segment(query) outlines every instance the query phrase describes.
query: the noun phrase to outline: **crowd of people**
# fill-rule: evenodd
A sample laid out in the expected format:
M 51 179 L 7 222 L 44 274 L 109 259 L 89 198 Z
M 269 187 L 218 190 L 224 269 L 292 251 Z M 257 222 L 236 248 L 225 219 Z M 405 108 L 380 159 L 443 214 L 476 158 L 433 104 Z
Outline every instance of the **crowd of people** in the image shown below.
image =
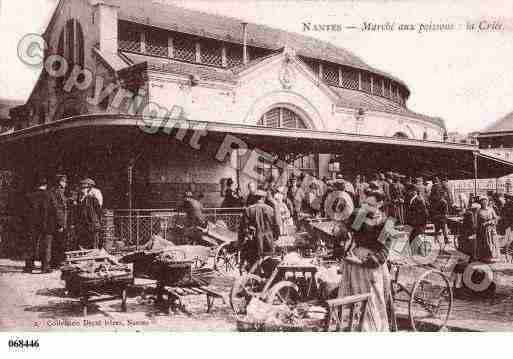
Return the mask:
M 511 234 L 509 227 L 513 224 L 513 199 L 495 194 L 466 199 L 461 196 L 455 197 L 446 178 L 435 177 L 428 181 L 421 177 L 415 179 L 396 173 L 376 173 L 369 182 L 363 175 L 356 175 L 353 181 L 348 181 L 340 174 L 333 180 L 313 181 L 306 185 L 303 178 L 291 177 L 285 186 L 271 181 L 260 187 L 253 183 L 248 184 L 248 192 L 245 198 L 237 197 L 235 202 L 244 207 L 242 220 L 239 231 L 239 239 L 242 260 L 253 264 L 258 258 L 273 254 L 277 237 L 291 235 L 303 217 L 327 217 L 343 224 L 340 231 L 335 235 L 335 255 L 337 243 L 342 243 L 349 238 L 351 245 L 339 251 L 341 281 L 339 289 L 339 297 L 370 292 L 372 296 L 364 326 L 366 330 L 388 330 L 390 309 L 389 276 L 387 265 L 390 243 L 381 239 L 386 222 L 392 218 L 396 224 L 409 226 L 409 247 L 414 250 L 415 240 L 424 234 L 429 223 L 433 224 L 436 241 L 444 247 L 451 242 L 448 228 L 450 216 L 463 217 L 463 224 L 452 232 L 459 235 L 458 248 L 465 247 L 466 240 L 471 239 L 469 254 L 472 259 L 491 263 L 498 258 L 497 230 Z M 365 207 L 365 221 L 358 227 L 351 226 Z M 230 187 L 229 196 L 239 192 Z
M 328 217 L 329 204 L 325 202 L 333 190 L 345 192 L 350 196 L 353 207 L 358 208 L 365 200 L 367 190 L 380 191 L 383 195 L 383 211 L 387 217 L 392 217 L 396 219 L 397 223 L 410 225 L 413 229 L 410 238 L 411 240 L 420 234 L 425 232 L 427 223 L 430 222 L 434 224 L 437 236 L 442 235 L 445 242 L 449 242 L 447 226 L 447 217 L 453 210 L 455 203 L 453 194 L 446 179 L 441 180 L 435 176 L 430 182 L 420 177 L 415 179 L 393 172 L 377 173 L 368 181 L 365 176 L 356 175 L 353 181 L 346 180 L 343 175 L 338 174 L 334 180 L 314 180 L 305 185 L 304 177 L 291 176 L 286 184 L 279 184 L 276 179 L 271 178 L 266 184 L 259 189 L 253 181 L 249 183 L 246 197 L 240 196 L 240 189 L 234 189 L 234 181 L 229 178 L 221 207 L 249 207 L 257 202 L 256 190 L 266 191 L 267 204 L 275 206 L 274 201 L 280 205 L 280 214 L 277 219 L 288 221 L 289 216 L 297 226 L 301 216 L 306 215 L 312 217 Z
M 24 271 L 31 274 L 35 269 L 35 261 L 39 258 L 41 262 L 41 273 L 49 273 L 60 267 L 65 258 L 65 251 L 100 248 L 103 246 L 100 235 L 103 200 L 102 192 L 97 188 L 94 180 L 86 178 L 80 181 L 78 192 L 71 194 L 68 187 L 68 179 L 66 175 L 59 174 L 54 177 L 54 181 L 49 183 L 45 177 L 37 179 L 35 189 L 27 195 L 25 202 L 26 238 L 28 242 Z

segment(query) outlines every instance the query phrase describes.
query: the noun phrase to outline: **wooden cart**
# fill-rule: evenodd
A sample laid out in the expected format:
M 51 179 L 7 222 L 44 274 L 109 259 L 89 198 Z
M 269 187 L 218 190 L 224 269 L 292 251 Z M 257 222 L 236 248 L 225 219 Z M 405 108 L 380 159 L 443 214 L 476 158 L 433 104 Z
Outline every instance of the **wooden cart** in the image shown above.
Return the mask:
M 117 262 L 114 258 L 103 251 L 93 250 L 87 250 L 85 251 L 79 251 L 67 252 L 65 262 L 61 269 L 62 272 L 61 277 L 65 282 L 65 286 L 68 293 L 71 297 L 77 298 L 81 301 L 83 315 L 87 317 L 88 311 L 88 306 L 92 303 L 121 299 L 121 307 L 122 311 L 126 311 L 127 287 L 134 283 L 134 277 L 131 268 L 128 266 Z

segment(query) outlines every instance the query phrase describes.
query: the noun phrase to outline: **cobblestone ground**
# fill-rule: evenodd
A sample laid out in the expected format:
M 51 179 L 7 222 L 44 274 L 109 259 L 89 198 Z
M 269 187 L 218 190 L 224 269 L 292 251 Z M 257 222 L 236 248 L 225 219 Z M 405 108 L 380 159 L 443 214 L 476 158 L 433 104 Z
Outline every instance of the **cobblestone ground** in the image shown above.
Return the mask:
M 65 296 L 64 283 L 60 279 L 60 271 L 49 274 L 26 274 L 22 272 L 23 266 L 22 261 L 0 260 L 0 331 L 20 330 L 29 331 L 61 331 L 65 330 L 82 331 L 98 330 L 119 331 L 236 331 L 235 319 L 228 304 L 228 299 L 225 303 L 217 299 L 211 313 L 206 313 L 206 300 L 204 296 L 186 297 L 184 303 L 190 314 L 178 313 L 166 314 L 158 310 L 150 299 L 142 299 L 137 291 L 130 291 L 129 296 L 127 313 L 121 312 L 120 299 L 91 305 L 88 317 L 83 317 L 80 303 L 76 300 Z M 461 297 L 455 299 L 452 316 L 448 324 L 454 330 L 509 331 L 513 328 L 513 265 L 505 264 L 494 274 L 502 278 L 495 295 L 487 298 Z M 426 269 L 418 266 L 405 266 L 402 270 L 400 280 L 406 284 L 410 284 Z M 215 289 L 227 297 L 234 278 L 218 276 L 213 279 L 212 284 Z M 448 258 L 448 254 L 440 257 L 435 266 L 439 266 Z
M 192 296 L 183 300 L 190 315 L 182 313 L 172 313 L 168 315 L 158 310 L 150 299 L 143 300 L 136 292 L 129 293 L 127 313 L 121 311 L 121 300 L 116 300 L 92 304 L 87 317 L 83 317 L 80 303 L 76 300 L 65 296 L 64 283 L 60 278 L 60 271 L 49 274 L 27 274 L 22 272 L 23 263 L 18 261 L 0 260 L 0 331 L 16 330 L 31 331 L 37 330 L 52 331 L 72 330 L 77 331 L 99 330 L 140 331 L 162 330 L 177 331 L 235 331 L 235 323 L 230 306 L 219 299 L 216 300 L 211 313 L 206 313 L 206 296 Z M 212 283 L 214 288 L 223 293 L 228 293 L 233 279 L 218 276 Z

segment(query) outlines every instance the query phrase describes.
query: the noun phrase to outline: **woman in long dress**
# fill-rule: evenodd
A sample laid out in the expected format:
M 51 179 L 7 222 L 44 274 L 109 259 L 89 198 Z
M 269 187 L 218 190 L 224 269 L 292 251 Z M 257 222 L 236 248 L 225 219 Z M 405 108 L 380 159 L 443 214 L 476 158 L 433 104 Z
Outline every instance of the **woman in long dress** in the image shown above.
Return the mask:
M 493 208 L 489 205 L 489 201 L 487 197 L 481 197 L 480 200 L 481 209 L 477 213 L 476 223 L 477 227 L 476 240 L 476 251 L 475 255 L 476 259 L 486 263 L 495 262 L 499 257 L 499 250 L 496 226 L 498 217 Z
M 385 225 L 386 217 L 380 208 L 385 195 L 381 191 L 367 190 L 364 203 L 358 211 L 365 211 L 366 219 L 360 227 L 355 229 L 353 224 L 359 221 L 349 223 L 354 230 L 353 237 L 355 248 L 349 251 L 341 266 L 341 281 L 339 291 L 339 297 L 370 293 L 371 294 L 363 324 L 363 331 L 389 331 L 389 324 L 387 310 L 387 303 L 390 299 L 390 277 L 386 262 L 389 252 L 385 242 L 386 236 L 382 236 Z

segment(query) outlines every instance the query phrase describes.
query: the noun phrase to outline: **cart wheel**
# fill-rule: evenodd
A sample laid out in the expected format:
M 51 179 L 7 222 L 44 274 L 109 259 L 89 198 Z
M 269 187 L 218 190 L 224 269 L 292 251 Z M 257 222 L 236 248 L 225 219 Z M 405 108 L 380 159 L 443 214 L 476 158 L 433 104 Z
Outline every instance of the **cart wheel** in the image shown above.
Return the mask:
M 493 280 L 493 273 L 490 268 L 489 271 L 478 269 L 471 271 L 470 278 L 463 280 L 463 285 L 467 292 L 472 293 L 473 295 L 486 298 L 494 295 L 496 291 L 496 285 Z M 468 279 L 471 283 L 467 283 Z M 470 288 L 468 284 L 471 284 Z
M 289 281 L 280 281 L 273 286 L 266 295 L 266 302 L 275 305 L 279 305 L 284 304 L 288 306 L 293 306 L 299 303 L 300 296 L 298 286 L 293 283 Z
M 214 270 L 219 272 L 228 273 L 234 271 L 238 266 L 238 260 L 239 258 L 238 251 L 230 251 L 229 247 L 232 243 L 223 243 L 217 250 L 214 259 Z
M 453 302 L 453 295 L 451 286 L 449 281 L 445 275 L 439 271 L 435 270 L 428 270 L 417 279 L 414 284 L 409 303 L 409 317 L 411 328 L 415 331 L 440 331 L 444 330 L 451 313 Z
M 233 310 L 236 314 L 245 314 L 247 305 L 248 305 L 251 299 L 259 294 L 263 288 L 265 281 L 264 279 L 255 275 L 251 274 L 246 274 L 236 279 L 230 291 L 230 305 Z

